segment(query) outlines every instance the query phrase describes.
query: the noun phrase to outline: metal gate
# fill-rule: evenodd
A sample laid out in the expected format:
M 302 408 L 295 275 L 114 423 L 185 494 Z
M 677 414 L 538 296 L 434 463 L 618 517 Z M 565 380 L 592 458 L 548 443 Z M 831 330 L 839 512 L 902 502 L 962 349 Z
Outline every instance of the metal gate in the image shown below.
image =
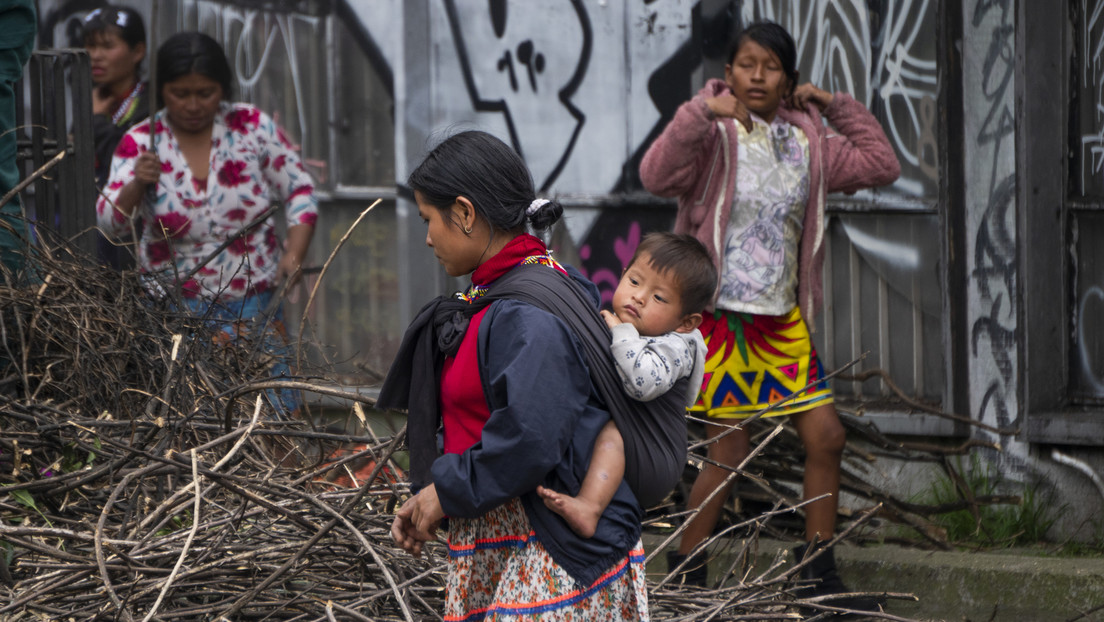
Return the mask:
M 22 93 L 28 106 L 17 106 L 18 149 L 17 162 L 26 189 L 21 192 L 24 202 L 24 212 L 36 241 L 51 240 L 51 244 L 66 242 L 72 251 L 94 256 L 98 234 L 95 230 L 95 202 L 97 195 L 94 174 L 94 145 L 91 114 L 91 77 L 88 54 L 82 49 L 54 49 L 34 51 L 16 93 Z

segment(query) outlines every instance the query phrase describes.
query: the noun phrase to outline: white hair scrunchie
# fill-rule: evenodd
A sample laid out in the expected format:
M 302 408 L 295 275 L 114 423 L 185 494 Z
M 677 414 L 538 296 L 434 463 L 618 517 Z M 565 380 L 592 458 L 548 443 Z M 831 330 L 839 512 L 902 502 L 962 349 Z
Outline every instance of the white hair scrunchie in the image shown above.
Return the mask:
M 544 205 L 549 203 L 550 201 L 546 199 L 541 198 L 537 198 L 532 201 L 526 210 L 526 215 L 531 217 Z

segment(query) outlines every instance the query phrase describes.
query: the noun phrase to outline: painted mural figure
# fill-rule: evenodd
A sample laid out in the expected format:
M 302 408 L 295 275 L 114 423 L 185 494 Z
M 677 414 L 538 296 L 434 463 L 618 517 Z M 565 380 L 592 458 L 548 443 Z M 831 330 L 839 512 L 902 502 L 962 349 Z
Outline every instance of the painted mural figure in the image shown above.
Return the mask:
M 613 359 L 624 391 L 635 400 L 654 402 L 671 417 L 682 418 L 685 409 L 696 401 L 703 377 L 706 348 L 698 327 L 705 307 L 712 300 L 716 286 L 716 270 L 704 246 L 692 236 L 655 231 L 646 236 L 638 246 L 613 295 L 613 311 L 604 310 L 600 313 L 610 329 Z M 544 487 L 537 487 L 547 506 L 565 518 L 575 531 L 586 538 L 592 536 L 601 515 L 625 474 L 626 460 L 623 437 L 612 420 L 604 426 L 598 438 L 587 474 L 577 495 L 566 495 Z M 673 488 L 652 478 L 651 484 L 658 488 L 650 494 L 661 502 Z
M 107 182 L 115 149 L 128 129 L 149 116 L 149 95 L 146 82 L 140 76 L 141 65 L 146 55 L 146 32 L 141 14 L 129 8 L 106 6 L 90 12 L 83 21 L 81 33 L 82 43 L 89 55 L 93 84 L 92 129 L 95 148 L 94 170 L 97 188 L 102 189 Z M 99 248 L 101 258 L 116 268 L 133 268 L 133 256 L 123 247 L 116 246 L 101 238 Z
M 231 342 L 249 330 L 264 330 L 267 351 L 276 354 L 272 375 L 289 376 L 282 308 L 277 291 L 296 282 L 312 238 L 318 211 L 313 182 L 303 167 L 298 155 L 271 117 L 250 104 L 229 102 L 233 74 L 222 48 L 213 38 L 199 32 L 182 32 L 167 39 L 158 50 L 157 70 L 160 81 L 157 97 L 163 107 L 152 121 L 148 118 L 129 129 L 116 148 L 108 182 L 97 204 L 97 223 L 107 234 L 124 238 L 139 221 L 138 261 L 141 271 L 179 289 L 183 305 L 194 314 L 217 322 Z M 298 392 L 284 391 L 269 396 L 280 415 L 291 415 L 301 406 Z M 273 204 L 284 206 L 287 229 L 285 244 L 278 239 L 272 215 L 255 224 Z M 154 150 L 150 150 L 150 131 L 154 131 Z
M 456 46 L 456 56 L 464 76 L 464 83 L 476 111 L 500 114 L 509 135 L 509 143 L 527 162 L 539 189 L 551 187 L 575 149 L 586 116 L 572 100 L 581 83 L 590 60 L 591 34 L 586 8 L 581 0 L 551 0 L 537 3 L 514 0 L 495 0 L 479 3 L 445 0 L 444 4 Z M 541 16 L 556 16 L 556 28 L 546 28 Z
M 701 325 L 708 352 L 702 389 L 691 411 L 707 417 L 706 433 L 711 439 L 730 429 L 728 422 L 747 418 L 772 403 L 778 406 L 766 416 L 788 415 L 806 448 L 804 498 L 828 496 L 806 506 L 806 543 L 794 549 L 798 560 L 811 553 L 818 555 L 802 569 L 801 578 L 819 580 L 805 592 L 810 596 L 848 593 L 837 573 L 832 550 L 822 545 L 834 535 L 838 505 L 841 459 L 846 437 L 807 326 L 821 303 L 826 193 L 849 192 L 894 182 L 901 169 L 883 129 L 867 109 L 846 93 L 829 93 L 811 84 L 798 84 L 795 41 L 782 26 L 760 21 L 744 28 L 731 50 L 724 80 L 712 79 L 682 107 L 643 157 L 640 171 L 643 185 L 656 195 L 680 199 L 674 230 L 692 234 L 705 244 L 721 272 L 720 288 Z M 693 486 L 687 505 L 700 510 L 687 527 L 678 548 L 667 558 L 670 567 L 685 564 L 684 581 L 706 584 L 705 552 L 697 548 L 712 532 L 729 490 L 703 505 L 709 494 L 724 483 L 730 471 L 708 463 Z M 711 460 L 736 467 L 749 452 L 749 431 L 739 428 L 708 447 Z M 871 599 L 849 597 L 832 601 L 843 607 L 872 610 L 880 604 Z
M 642 511 L 627 483 L 620 481 L 591 538 L 582 538 L 541 502 L 535 490 L 542 485 L 558 490 L 578 490 L 595 440 L 610 416 L 591 379 L 581 338 L 551 305 L 537 305 L 521 295 L 547 291 L 566 302 L 590 298 L 589 323 L 603 330 L 596 289 L 575 272 L 552 259 L 544 242 L 526 231 L 548 229 L 564 212 L 559 202 L 537 199 L 528 168 L 514 150 L 490 134 L 470 130 L 452 136 L 438 145 L 408 177 L 421 217 L 427 224 L 426 242 L 450 276 L 471 275 L 471 285 L 459 296 L 442 296 L 428 303 L 411 324 L 377 400 L 377 407 L 407 409 L 411 488 L 415 493 L 397 512 L 390 531 L 398 545 L 417 556 L 446 518 L 448 555 L 445 619 L 497 619 L 522 612 L 538 612 L 541 619 L 648 620 L 641 534 Z M 441 432 L 443 454 L 438 454 L 438 428 Z

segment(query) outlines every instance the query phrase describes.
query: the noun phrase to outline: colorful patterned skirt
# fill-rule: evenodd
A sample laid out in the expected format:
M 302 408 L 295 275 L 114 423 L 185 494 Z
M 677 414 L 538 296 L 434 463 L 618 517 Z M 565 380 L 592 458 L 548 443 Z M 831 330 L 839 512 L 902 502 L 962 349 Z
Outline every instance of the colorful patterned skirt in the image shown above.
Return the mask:
M 783 316 L 756 315 L 722 310 L 705 313 L 700 328 L 707 346 L 707 352 L 702 389 L 696 402 L 689 411 L 715 418 L 746 418 L 773 404 L 779 404 L 763 416 L 793 415 L 834 401 L 807 327 L 797 306 L 791 312 Z
M 449 519 L 448 549 L 449 557 L 444 621 L 516 620 L 583 621 L 648 620 L 643 547 L 639 542 L 622 561 L 616 564 L 591 585 L 582 587 L 556 563 L 535 536 L 520 501 L 515 499 L 477 519 Z

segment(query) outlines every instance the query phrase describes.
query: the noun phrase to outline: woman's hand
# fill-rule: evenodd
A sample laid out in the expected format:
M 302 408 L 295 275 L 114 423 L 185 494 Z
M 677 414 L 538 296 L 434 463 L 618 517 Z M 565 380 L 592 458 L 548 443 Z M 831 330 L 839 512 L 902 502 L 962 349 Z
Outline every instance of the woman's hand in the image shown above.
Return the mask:
M 132 216 L 136 208 L 142 200 L 149 187 L 158 183 L 161 172 L 161 163 L 152 151 L 142 151 L 135 160 L 134 171 L 134 177 L 122 189 L 115 202 L 115 207 L 119 212 L 128 217 Z
M 822 111 L 830 105 L 833 100 L 833 94 L 823 90 L 810 83 L 805 83 L 796 87 L 790 99 L 791 106 L 799 110 L 804 110 L 808 102 L 812 102 Z
M 135 181 L 139 182 L 143 187 L 157 184 L 162 170 L 161 163 L 154 152 L 148 150 L 143 152 L 135 159 Z
M 281 283 L 286 279 L 290 279 L 285 290 L 289 292 L 288 301 L 295 303 L 297 297 L 294 293 L 293 287 L 300 279 L 300 268 L 306 257 L 313 234 L 314 227 L 310 225 L 299 224 L 288 228 L 287 235 L 284 245 L 285 250 L 278 263 L 276 277 L 277 282 Z
M 395 515 L 391 528 L 391 535 L 393 539 L 401 548 L 415 557 L 420 557 L 421 552 L 422 542 L 414 537 L 414 529 L 409 517 L 402 515 L 400 509 L 400 514 Z
M 423 542 L 436 540 L 436 531 L 445 516 L 435 489 L 435 485 L 431 484 L 407 501 L 397 512 L 391 528 L 392 537 L 399 546 L 416 557 L 420 556 Z
M 752 129 L 752 121 L 750 117 L 750 113 L 744 104 L 731 93 L 726 93 L 718 96 L 706 99 L 706 104 L 715 116 L 733 118 L 743 125 L 748 132 Z
M 276 278 L 277 282 L 282 282 L 286 279 L 291 279 L 286 286 L 289 291 L 298 281 L 300 277 L 300 270 L 302 259 L 295 253 L 287 251 L 287 245 L 285 242 L 285 251 L 278 262 Z

